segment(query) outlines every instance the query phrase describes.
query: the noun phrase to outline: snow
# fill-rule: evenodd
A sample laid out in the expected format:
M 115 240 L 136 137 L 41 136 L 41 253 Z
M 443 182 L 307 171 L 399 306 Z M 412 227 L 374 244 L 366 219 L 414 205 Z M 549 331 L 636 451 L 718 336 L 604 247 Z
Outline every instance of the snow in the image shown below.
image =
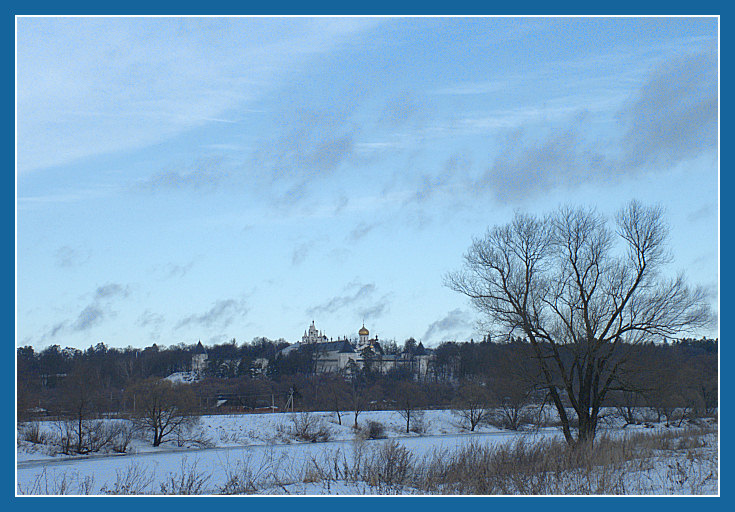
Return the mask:
M 291 431 L 300 413 L 221 415 L 203 416 L 198 427 L 201 438 L 206 440 L 206 447 L 179 447 L 170 441 L 155 448 L 143 439 L 134 439 L 127 454 L 94 454 L 86 456 L 72 456 L 56 455 L 47 447 L 19 441 L 17 452 L 17 489 L 22 492 L 57 494 L 64 485 L 69 493 L 79 493 L 86 485 L 92 494 L 103 494 L 135 473 L 147 475 L 138 482 L 137 493 L 160 493 L 163 485 L 174 481 L 183 474 L 192 472 L 207 476 L 202 488 L 206 494 L 221 490 L 234 474 L 249 475 L 260 482 L 258 494 L 374 494 L 375 490 L 363 482 L 310 479 L 306 471 L 311 461 L 321 461 L 328 465 L 336 460 L 352 461 L 359 450 L 380 445 L 384 440 L 358 440 L 353 429 L 354 417 L 353 413 L 343 413 L 340 426 L 335 413 L 320 412 L 310 416 L 329 431 L 330 441 L 322 443 L 298 442 Z M 405 420 L 396 411 L 366 411 L 359 414 L 359 425 L 364 426 L 369 420 L 383 423 L 387 437 L 394 439 L 418 457 L 472 443 L 486 444 L 507 443 L 524 436 L 531 440 L 552 437 L 561 438 L 561 430 L 552 427 L 522 432 L 512 432 L 489 426 L 479 426 L 471 433 L 462 428 L 460 418 L 451 411 L 435 410 L 424 412 L 421 419 L 422 433 L 405 432 Z M 685 454 L 673 458 L 662 455 L 644 468 L 631 468 L 627 478 L 631 479 L 630 489 L 649 481 L 651 487 L 667 492 L 678 492 L 669 485 L 687 462 Z M 717 479 L 715 475 L 704 488 L 699 487 L 691 492 L 717 492 Z M 49 431 L 54 427 L 49 421 L 40 425 L 42 431 Z M 412 493 L 412 489 L 391 489 L 397 493 Z M 621 432 L 618 426 L 613 426 L 609 432 Z M 628 426 L 625 432 L 644 427 Z
M 177 372 L 170 375 L 164 378 L 164 380 L 167 380 L 175 384 L 179 384 L 190 383 L 196 382 L 200 380 L 198 372 Z

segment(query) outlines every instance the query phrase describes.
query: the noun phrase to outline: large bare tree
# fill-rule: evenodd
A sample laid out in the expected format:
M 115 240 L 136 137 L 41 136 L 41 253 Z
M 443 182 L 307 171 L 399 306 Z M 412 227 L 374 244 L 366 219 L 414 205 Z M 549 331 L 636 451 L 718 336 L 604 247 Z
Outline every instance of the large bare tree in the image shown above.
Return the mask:
M 486 316 L 490 327 L 508 334 L 523 333 L 532 346 L 544 385 L 559 415 L 565 437 L 569 444 L 593 440 L 601 407 L 612 390 L 624 388 L 622 370 L 635 344 L 681 333 L 705 325 L 710 316 L 703 290 L 688 288 L 683 277 L 666 278 L 661 274 L 670 258 L 666 246 L 668 231 L 661 207 L 646 207 L 632 200 L 616 216 L 614 229 L 608 228 L 608 220 L 593 209 L 564 207 L 544 218 L 518 213 L 509 224 L 490 229 L 483 238 L 475 239 L 465 256 L 463 269 L 446 275 L 446 284 L 452 289 L 468 296 L 476 308 Z M 578 424 L 576 439 L 572 430 L 573 421 L 565 406 L 566 399 L 576 415 Z

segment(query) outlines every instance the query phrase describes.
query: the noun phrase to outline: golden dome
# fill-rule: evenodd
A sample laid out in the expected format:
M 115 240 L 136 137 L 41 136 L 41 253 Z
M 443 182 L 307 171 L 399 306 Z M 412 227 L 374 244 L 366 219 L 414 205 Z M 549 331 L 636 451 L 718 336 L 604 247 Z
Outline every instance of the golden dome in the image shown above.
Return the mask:
M 358 334 L 361 336 L 365 336 L 369 335 L 369 331 L 365 328 L 364 323 L 362 327 L 358 332 Z

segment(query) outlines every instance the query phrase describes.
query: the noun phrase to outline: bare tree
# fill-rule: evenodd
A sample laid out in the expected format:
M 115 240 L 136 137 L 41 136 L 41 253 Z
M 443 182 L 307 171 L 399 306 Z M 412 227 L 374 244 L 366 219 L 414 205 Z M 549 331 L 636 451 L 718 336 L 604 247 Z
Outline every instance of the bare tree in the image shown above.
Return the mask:
M 360 370 L 352 372 L 350 384 L 347 395 L 348 396 L 347 400 L 351 409 L 354 414 L 354 423 L 353 427 L 356 431 L 359 427 L 358 422 L 358 415 L 364 410 L 368 403 L 368 395 L 367 384 L 363 372 Z
M 412 382 L 400 382 L 396 390 L 396 402 L 398 407 L 398 411 L 401 416 L 406 422 L 406 433 L 410 433 L 412 419 L 415 421 L 420 415 L 420 409 L 426 402 L 422 388 L 418 385 Z
M 488 418 L 492 410 L 491 405 L 492 399 L 490 394 L 484 386 L 474 382 L 467 382 L 460 387 L 455 402 L 454 414 L 458 415 L 465 425 L 469 426 L 470 431 L 474 431 L 479 424 Z
M 350 397 L 349 392 L 349 388 L 345 382 L 341 377 L 328 380 L 329 388 L 329 401 L 337 417 L 339 425 L 342 425 L 342 414 L 346 406 L 349 402 Z
M 61 406 L 63 410 L 63 415 L 71 418 L 74 422 L 67 422 L 65 430 L 69 445 L 73 439 L 75 443 L 74 450 L 78 453 L 87 453 L 92 450 L 89 445 L 91 438 L 87 423 L 99 406 L 101 385 L 98 372 L 88 366 L 78 365 L 75 369 L 64 381 L 62 388 L 62 395 Z
M 175 435 L 194 421 L 195 417 L 192 415 L 195 399 L 188 384 L 175 385 L 166 380 L 150 379 L 140 383 L 130 390 L 136 395 L 138 404 L 137 411 L 137 420 L 142 427 L 148 429 L 152 434 L 153 446 L 158 446 L 171 435 Z
M 709 313 L 702 288 L 690 289 L 681 275 L 673 279 L 664 279 L 660 274 L 669 259 L 666 248 L 667 231 L 661 207 L 645 207 L 633 200 L 616 216 L 616 231 L 609 230 L 606 219 L 594 210 L 562 208 L 557 213 L 543 218 L 517 213 L 512 222 L 489 230 L 484 238 L 474 240 L 466 255 L 463 270 L 446 275 L 446 284 L 452 289 L 468 296 L 479 311 L 486 315 L 492 327 L 505 333 L 522 332 L 531 344 L 542 374 L 542 382 L 558 412 L 568 444 L 594 440 L 600 410 L 610 392 L 621 387 L 620 374 L 633 345 L 686 331 L 707 324 Z M 578 419 L 577 439 L 573 434 L 564 400 L 569 402 Z
M 531 422 L 532 418 L 527 408 L 531 402 L 533 387 L 522 381 L 505 375 L 500 375 L 490 379 L 489 386 L 494 395 L 497 406 L 494 416 L 495 420 L 494 424 L 514 431 L 519 430 L 522 426 Z

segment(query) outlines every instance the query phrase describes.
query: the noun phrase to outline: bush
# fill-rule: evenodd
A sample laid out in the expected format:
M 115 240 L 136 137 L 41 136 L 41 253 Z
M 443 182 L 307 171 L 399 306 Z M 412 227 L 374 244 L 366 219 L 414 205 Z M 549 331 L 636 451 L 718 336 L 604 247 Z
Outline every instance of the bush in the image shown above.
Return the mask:
M 123 422 L 118 422 L 115 424 L 114 431 L 111 441 L 111 447 L 114 452 L 119 453 L 126 453 L 127 450 L 136 430 L 133 424 L 127 420 Z
M 317 443 L 329 441 L 331 437 L 331 432 L 329 428 L 322 419 L 308 412 L 303 412 L 291 415 L 291 425 L 288 433 L 293 437 L 301 441 Z
M 367 482 L 372 486 L 385 486 L 392 487 L 404 485 L 412 471 L 413 463 L 413 455 L 403 446 L 399 444 L 396 440 L 392 440 L 383 444 L 373 458 L 367 469 Z
M 31 422 L 20 426 L 20 439 L 35 444 L 45 444 L 48 440 L 48 435 L 41 431 L 40 424 L 39 422 Z
M 370 420 L 367 424 L 358 431 L 357 437 L 360 439 L 384 439 L 387 437 L 385 433 L 385 426 L 381 423 L 376 421 Z
M 106 485 L 102 487 L 101 493 L 109 495 L 135 495 L 146 494 L 150 492 L 150 487 L 154 478 L 154 473 L 149 473 L 146 468 L 136 463 L 132 463 L 122 470 L 116 470 L 116 479 L 109 487 Z
M 196 495 L 205 494 L 204 486 L 212 475 L 203 475 L 197 469 L 197 460 L 188 466 L 185 456 L 181 462 L 181 469 L 180 473 L 170 473 L 166 481 L 160 484 L 160 490 L 161 494 L 170 495 Z
M 424 411 L 414 411 L 414 414 L 412 418 L 410 431 L 417 434 L 422 434 L 426 433 L 427 428 L 426 424 L 424 420 Z

